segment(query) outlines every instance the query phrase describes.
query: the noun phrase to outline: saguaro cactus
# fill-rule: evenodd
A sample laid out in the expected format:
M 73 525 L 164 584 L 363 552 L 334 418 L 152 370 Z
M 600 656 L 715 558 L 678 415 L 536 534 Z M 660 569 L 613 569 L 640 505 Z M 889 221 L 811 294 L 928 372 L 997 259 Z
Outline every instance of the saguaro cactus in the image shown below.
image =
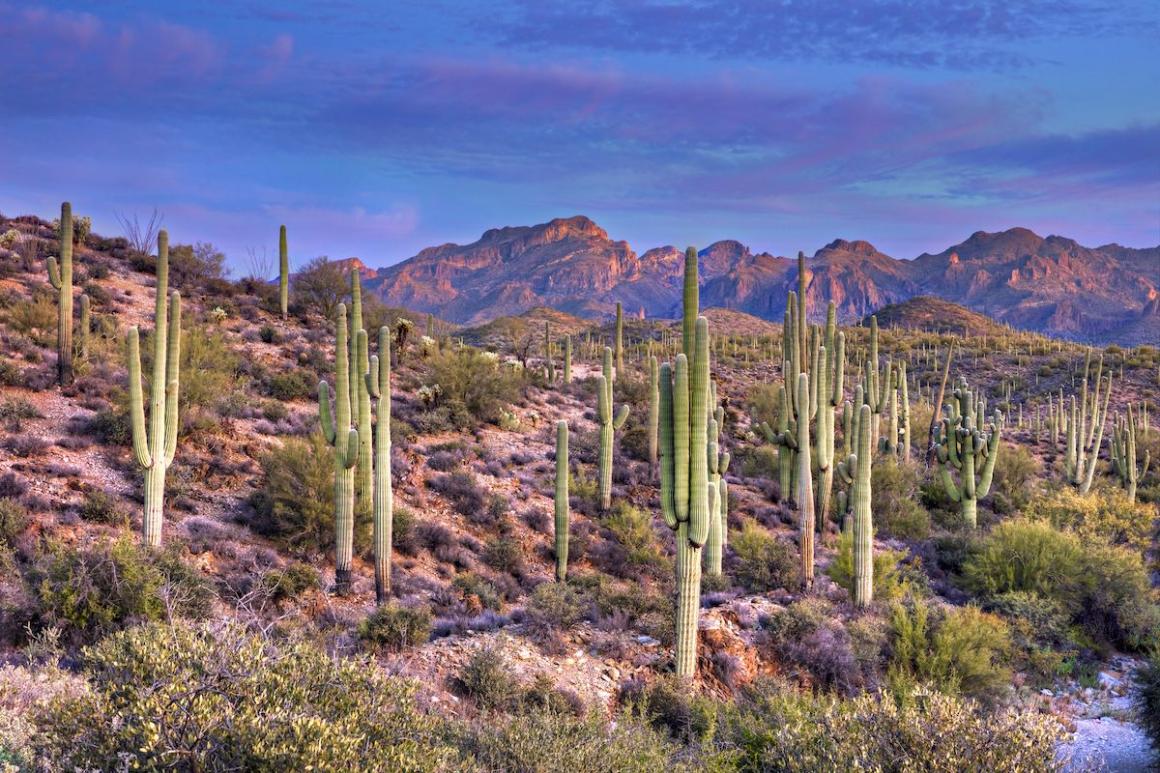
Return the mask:
M 373 445 L 374 439 L 371 422 L 372 412 L 369 384 L 370 368 L 368 335 L 364 329 L 359 328 L 355 333 L 355 369 L 350 378 L 359 381 L 359 387 L 356 391 L 358 403 L 352 404 L 352 410 L 357 410 L 357 427 L 359 431 L 360 450 L 358 459 L 356 488 L 358 497 L 358 514 L 363 519 L 374 510 L 374 463 L 375 457 Z
M 1137 449 L 1138 423 L 1132 405 L 1129 404 L 1126 417 L 1122 417 L 1117 421 L 1112 434 L 1110 451 L 1114 470 L 1120 479 L 1121 485 L 1128 493 L 1129 500 L 1135 503 L 1138 480 L 1147 474 L 1151 459 L 1149 450 L 1145 450 L 1142 466 L 1137 467 Z
M 79 329 L 79 343 L 78 350 L 82 361 L 88 359 L 90 333 L 91 327 L 91 319 L 90 300 L 87 294 L 82 293 L 79 297 L 80 310 Z
M 555 484 L 555 516 L 554 520 L 556 568 L 555 573 L 557 581 L 564 582 L 567 577 L 569 534 L 569 456 L 567 420 L 559 420 L 557 424 Z
M 374 429 L 373 531 L 372 535 L 376 585 L 376 599 L 378 604 L 386 603 L 390 595 L 393 528 L 393 493 L 391 455 L 391 405 L 392 395 L 390 362 L 391 332 L 389 327 L 381 326 L 378 333 L 378 354 L 370 357 L 368 372 L 365 377 L 367 394 L 376 400 L 376 419 Z M 362 430 L 370 434 L 369 424 Z
M 60 261 L 50 256 L 47 263 L 48 276 L 51 286 L 58 291 L 57 371 L 58 383 L 63 386 L 73 383 L 73 251 L 74 231 L 71 204 L 63 201 L 61 208 L 59 243 Z
M 655 471 L 658 462 L 659 448 L 659 368 L 657 358 L 653 355 L 649 355 L 649 380 L 648 384 L 649 404 L 647 422 L 648 448 L 648 460 L 650 467 L 650 471 Z
M 950 404 L 950 415 L 941 421 L 941 430 L 936 434 L 937 456 L 945 488 L 949 497 L 960 504 L 960 512 L 965 523 L 973 529 L 977 523 L 977 500 L 988 495 L 999 448 L 1001 415 L 997 409 L 989 430 L 979 429 L 975 397 L 964 382 L 960 382 Z M 951 468 L 959 470 L 961 485 L 956 485 Z
M 850 455 L 843 464 L 842 476 L 851 484 L 854 578 L 854 604 L 859 607 L 867 607 L 873 599 L 873 556 L 872 552 L 873 532 L 871 505 L 872 497 L 871 479 L 872 451 L 870 439 L 870 408 L 863 404 L 859 409 L 857 453 Z
M 354 527 L 355 468 L 359 455 L 359 431 L 351 427 L 351 395 L 346 306 L 340 303 L 336 308 L 336 327 L 335 406 L 332 414 L 329 386 L 325 380 L 319 382 L 319 400 L 320 422 L 325 439 L 334 448 L 336 549 L 335 562 L 336 592 L 344 595 L 350 591 Z
M 127 334 L 131 429 L 136 459 L 144 470 L 144 497 L 143 542 L 151 546 L 160 546 L 163 519 L 165 475 L 175 455 L 179 427 L 178 412 L 181 324 L 180 294 L 175 291 L 167 299 L 168 257 L 168 233 L 162 229 L 158 236 L 158 256 L 156 265 L 155 320 L 153 339 L 154 350 L 150 391 L 149 428 L 147 432 L 143 396 L 138 327 L 132 326 Z
M 814 534 L 816 527 L 816 518 L 810 454 L 809 420 L 803 413 L 797 420 L 797 483 L 796 496 L 799 513 L 799 537 L 801 557 L 803 586 L 807 589 L 812 587 L 814 579 Z M 808 406 L 810 399 L 810 376 L 806 373 L 799 373 L 797 383 L 797 405 Z
M 615 371 L 613 375 L 614 380 L 620 377 L 624 368 L 623 349 L 623 317 L 622 304 L 618 301 L 616 305 L 615 338 Z
M 288 319 L 289 284 L 289 262 L 286 225 L 281 225 L 279 240 L 279 271 L 280 309 L 282 320 Z
M 709 342 L 707 321 L 702 317 L 695 320 L 690 348 L 693 352 L 691 378 L 689 359 L 684 353 L 678 354 L 674 364 L 664 363 L 660 369 L 661 503 L 666 524 L 676 532 L 677 621 L 676 631 L 676 674 L 688 680 L 696 671 L 696 652 L 700 599 L 701 553 L 710 529 L 708 447 L 707 443 L 708 425 Z
M 727 539 L 727 503 L 725 499 L 727 492 L 724 479 L 731 459 L 729 452 L 721 453 L 719 449 L 719 433 L 723 424 L 724 412 L 720 407 L 714 409 L 714 418 L 710 418 L 707 433 L 707 456 L 709 476 L 708 484 L 709 514 L 709 530 L 704 550 L 705 573 L 711 576 L 720 576 L 722 572 L 722 561 L 724 549 Z M 714 390 L 710 387 L 711 403 L 715 403 Z
M 769 427 L 767 423 L 762 423 L 759 427 L 769 442 L 777 447 L 777 460 L 779 489 L 782 498 L 787 498 L 792 495 L 796 465 L 795 454 L 796 442 L 796 422 L 793 418 L 785 384 L 779 384 L 777 390 L 778 412 L 778 426 L 776 431 Z
M 572 341 L 571 336 L 566 336 L 564 343 L 564 354 L 563 379 L 565 384 L 572 384 Z
M 602 509 L 607 510 L 611 505 L 612 469 L 614 432 L 624 426 L 629 414 L 629 405 L 621 405 L 619 412 L 613 415 L 613 395 L 612 350 L 605 346 L 603 362 L 603 374 L 598 377 L 598 417 L 600 426 L 599 473 L 599 488 Z
M 821 526 L 826 524 L 830 517 L 830 503 L 833 484 L 835 436 L 835 410 L 842 404 L 844 383 L 845 347 L 844 334 L 837 330 L 835 303 L 828 304 L 824 343 L 817 352 L 818 363 L 815 372 L 817 398 L 816 417 L 815 461 L 818 472 L 816 504 Z
M 1074 394 L 1071 399 L 1070 414 L 1067 423 L 1067 444 L 1065 467 L 1069 479 L 1083 495 L 1089 491 L 1092 483 L 1107 416 L 1112 377 L 1102 378 L 1102 355 L 1095 371 L 1094 388 L 1089 394 L 1090 351 L 1085 361 L 1082 389 L 1078 408 Z M 1106 386 L 1101 407 L 1101 389 L 1107 381 Z

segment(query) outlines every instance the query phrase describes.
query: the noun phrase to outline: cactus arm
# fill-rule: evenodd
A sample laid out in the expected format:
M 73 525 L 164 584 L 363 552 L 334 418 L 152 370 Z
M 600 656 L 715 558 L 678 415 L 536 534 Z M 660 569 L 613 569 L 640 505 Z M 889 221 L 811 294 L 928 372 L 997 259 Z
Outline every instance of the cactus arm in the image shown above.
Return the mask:
M 370 355 L 368 363 L 368 370 L 364 375 L 364 380 L 367 392 L 370 397 L 374 399 L 379 399 L 381 395 L 379 388 L 379 360 L 378 355 Z
M 321 380 L 318 386 L 318 395 L 320 422 L 322 431 L 327 443 L 333 446 L 336 442 L 336 427 L 330 403 L 329 386 L 325 380 Z
M 145 469 L 152 467 L 153 461 L 148 444 L 141 377 L 141 371 L 138 328 L 133 325 L 126 334 L 129 380 L 130 408 L 131 431 L 134 449 L 137 461 Z
M 675 480 L 674 465 L 674 426 L 672 366 L 667 362 L 660 365 L 658 378 L 659 382 L 659 437 L 661 502 L 662 514 L 668 528 L 676 530 L 678 523 L 674 499 L 674 484 Z
M 998 455 L 1001 431 L 1002 415 L 997 409 L 994 414 L 993 424 L 990 435 L 986 442 L 985 453 L 985 460 L 975 492 L 976 498 L 982 498 L 988 495 L 991 487 L 995 465 Z
M 166 467 L 171 464 L 175 456 L 180 424 L 178 418 L 178 408 L 179 382 L 175 379 L 168 383 L 166 390 L 165 427 L 164 452 L 164 463 Z
M 731 455 L 728 451 L 721 454 L 718 465 L 718 471 L 721 476 L 725 475 L 731 463 Z
M 351 469 L 357 464 L 359 457 L 359 431 L 352 427 L 347 434 L 347 440 L 345 452 L 343 458 L 343 466 L 347 469 Z
M 947 494 L 950 499 L 957 503 L 961 503 L 962 499 L 962 493 L 956 484 L 950 471 L 950 467 L 944 464 L 940 467 L 942 480 Z
M 687 360 L 694 357 L 695 322 L 699 314 L 699 291 L 698 260 L 697 249 L 691 246 L 686 249 L 683 286 L 682 348 Z
M 689 419 L 690 405 L 688 363 L 687 357 L 683 353 L 676 356 L 672 406 L 673 404 L 674 490 L 675 514 L 678 522 L 687 522 L 689 518 L 689 472 L 690 454 Z
M 695 357 L 692 367 L 691 388 L 690 392 L 689 441 L 691 450 L 707 448 L 708 410 L 709 358 L 708 322 L 700 316 L 695 323 Z M 695 547 L 703 546 L 708 536 L 709 520 L 707 485 L 708 468 L 707 455 L 699 452 L 690 454 L 689 471 L 689 541 Z
M 47 267 L 49 280 L 53 289 L 60 290 L 62 285 L 61 275 L 58 263 L 54 256 L 49 256 L 47 260 Z
M 630 406 L 626 404 L 621 405 L 613 424 L 614 429 L 619 430 L 622 428 L 627 420 L 630 413 Z

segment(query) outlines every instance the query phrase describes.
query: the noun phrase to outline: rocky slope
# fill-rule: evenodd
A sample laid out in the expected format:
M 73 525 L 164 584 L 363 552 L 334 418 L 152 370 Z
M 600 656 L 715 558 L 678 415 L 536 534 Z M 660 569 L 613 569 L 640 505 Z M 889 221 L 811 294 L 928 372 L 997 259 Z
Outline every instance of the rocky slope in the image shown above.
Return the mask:
M 809 314 L 820 319 L 828 302 L 834 301 L 843 321 L 853 321 L 887 305 L 925 294 L 951 300 L 1017 327 L 1079 340 L 1135 344 L 1160 342 L 1160 248 L 1134 249 L 1112 244 L 1090 249 L 1062 236 L 1041 237 L 1026 229 L 1017 228 L 997 233 L 980 232 L 938 254 L 924 254 L 913 260 L 894 259 L 865 241 L 833 240 L 807 260 Z M 620 300 L 630 316 L 673 317 L 679 304 L 682 251 L 672 245 L 654 248 L 637 255 L 625 241 L 616 241 L 588 217 L 576 216 L 534 226 L 493 229 L 471 244 L 434 246 L 396 265 L 366 273 L 367 286 L 389 304 L 420 309 L 460 323 L 474 324 L 544 306 L 586 316 L 609 315 Z M 795 260 L 753 251 L 736 240 L 715 241 L 700 252 L 703 307 L 727 308 L 780 322 L 788 292 L 798 286 Z

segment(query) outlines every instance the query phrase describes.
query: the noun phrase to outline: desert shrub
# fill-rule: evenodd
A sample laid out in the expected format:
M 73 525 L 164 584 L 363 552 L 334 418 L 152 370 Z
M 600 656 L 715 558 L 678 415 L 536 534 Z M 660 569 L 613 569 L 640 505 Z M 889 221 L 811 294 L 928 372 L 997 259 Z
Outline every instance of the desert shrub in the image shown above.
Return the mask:
M 262 576 L 262 585 L 273 601 L 278 602 L 296 598 L 310 591 L 321 587 L 321 581 L 318 572 L 308 564 L 301 562 L 292 562 L 283 568 L 270 570 Z
M 23 377 L 22 373 L 15 363 L 10 360 L 4 359 L 0 361 L 0 386 L 7 386 L 9 387 L 22 385 Z
M 512 707 L 520 692 L 520 685 L 511 674 L 510 666 L 499 649 L 485 646 L 475 650 L 456 676 L 456 685 L 464 695 L 472 699 L 478 708 L 484 711 L 504 710 Z
M 427 483 L 428 487 L 438 492 L 448 499 L 456 511 L 469 518 L 484 511 L 486 490 L 478 484 L 474 474 L 467 470 L 459 470 L 454 472 L 431 477 Z
M 1151 738 L 1154 747 L 1160 748 L 1160 650 L 1156 650 L 1152 655 L 1147 663 L 1136 673 L 1137 689 L 1137 701 L 1138 715 L 1142 726 Z
M 12 545 L 17 537 L 23 532 L 28 522 L 28 514 L 26 508 L 16 500 L 5 498 L 0 498 L 0 544 Z
M 740 531 L 730 535 L 729 544 L 735 556 L 733 572 L 738 582 L 750 592 L 759 593 L 780 588 L 796 587 L 800 582 L 800 569 L 796 551 L 792 546 L 776 538 L 749 519 Z
M 447 736 L 438 722 L 416 709 L 413 686 L 389 677 L 360 658 L 334 659 L 307 644 L 277 645 L 232 625 L 216 629 L 152 625 L 121 632 L 84 652 L 84 673 L 91 689 L 78 691 L 56 702 L 38 718 L 42 730 L 35 739 L 36 750 L 49 769 L 170 769 L 178 758 L 183 769 L 215 771 L 234 770 L 442 770 L 450 768 L 456 754 L 443 739 Z
M 919 769 L 933 773 L 956 773 L 963 770 L 1056 770 L 1059 765 L 1054 761 L 1055 745 L 1062 735 L 1057 723 L 1049 717 L 1012 709 L 984 713 L 972 702 L 920 688 L 910 690 L 900 704 L 867 694 L 850 701 L 838 701 L 827 697 L 804 694 L 762 681 L 750 689 L 735 707 L 726 706 L 718 725 L 719 746 L 733 750 L 737 769 L 746 771 L 867 770 L 902 770 Z
M 192 407 L 207 408 L 217 405 L 230 397 L 241 385 L 241 359 L 221 334 L 198 327 L 187 327 L 183 332 L 181 346 L 180 390 L 179 394 L 180 410 L 185 411 Z
M 445 352 L 430 358 L 430 382 L 439 386 L 442 392 L 441 405 L 448 409 L 451 423 L 459 429 L 471 429 L 482 423 L 498 423 L 504 411 L 519 395 L 519 382 L 515 375 L 498 364 L 495 359 L 473 348 L 464 348 Z
M 204 577 L 187 566 L 173 549 L 163 551 L 143 550 L 126 537 L 77 549 L 59 544 L 50 544 L 35 569 L 33 577 L 40 604 L 40 614 L 47 624 L 59 626 L 65 634 L 78 641 L 92 641 L 104 634 L 131 623 L 161 620 L 176 615 L 200 618 L 208 615 L 215 594 Z
M 28 487 L 27 481 L 25 479 L 13 472 L 7 472 L 0 476 L 0 498 L 16 499 L 24 495 Z
M 40 412 L 30 403 L 26 400 L 18 398 L 7 398 L 0 406 L 0 423 L 10 432 L 21 432 L 25 420 L 41 418 Z
M 674 743 L 644 723 L 631 716 L 620 716 L 612 726 L 602 715 L 595 713 L 579 718 L 556 711 L 526 711 L 501 723 L 480 722 L 470 737 L 470 748 L 482 769 L 498 771 L 552 771 L 558 773 L 663 773 L 688 769 L 676 763 L 678 749 Z
M 397 652 L 410 647 L 420 646 L 429 640 L 431 632 L 431 613 L 425 609 L 403 607 L 391 604 L 379 607 L 359 625 L 358 636 L 365 647 L 373 652 Z
M 994 595 L 1011 591 L 1026 591 L 1049 597 L 1061 596 L 1061 589 L 1071 588 L 1082 559 L 1082 547 L 1077 537 L 1057 530 L 1047 523 L 1016 520 L 998 524 L 983 541 L 978 551 L 967 560 L 963 567 L 965 583 L 969 589 L 984 595 Z
M 132 441 L 130 418 L 127 411 L 119 408 L 106 408 L 96 412 L 86 425 L 85 431 L 108 445 L 128 446 Z
M 876 679 L 884 636 L 866 636 L 868 631 L 856 630 L 857 640 L 849 632 L 830 602 L 819 598 L 807 598 L 796 602 L 763 620 L 762 645 L 772 651 L 774 659 L 809 675 L 809 681 L 821 688 L 847 694 L 854 694 Z M 873 640 L 873 647 L 865 646 Z
M 590 604 L 583 594 L 570 584 L 558 582 L 546 582 L 538 585 L 530 596 L 526 610 L 530 622 L 535 626 L 542 629 L 567 630 L 580 622 L 587 616 Z
M 333 318 L 338 304 L 348 295 L 348 280 L 340 264 L 331 261 L 324 255 L 310 261 L 296 272 L 292 280 L 291 300 L 296 314 L 317 314 L 329 320 Z
M 1002 514 L 1010 514 L 1023 510 L 1035 495 L 1041 470 L 1041 465 L 1037 458 L 1024 446 L 1003 441 L 996 461 L 991 492 L 991 504 L 995 511 Z
M 16 300 L 7 311 L 7 324 L 15 331 L 29 336 L 40 345 L 47 345 L 55 340 L 55 333 L 57 325 L 57 311 L 54 297 L 44 292 L 38 292 L 29 300 Z
M 900 569 L 899 564 L 907 555 L 903 551 L 881 550 L 873 553 L 873 599 L 881 601 L 890 601 L 899 598 L 905 593 L 912 589 L 912 585 Z M 853 594 L 854 582 L 853 536 L 850 530 L 840 534 L 837 555 L 826 572 L 837 584 Z
M 941 610 L 919 602 L 895 604 L 891 613 L 892 641 L 893 652 L 888 675 L 893 684 L 907 689 L 913 680 L 931 685 L 948 694 L 993 700 L 1010 683 L 1010 671 L 1002 665 L 1011 647 L 1010 633 L 1005 623 L 999 618 L 972 606 Z
M 1057 528 L 1073 532 L 1086 542 L 1093 538 L 1143 551 L 1150 545 L 1156 508 L 1142 503 L 1132 503 L 1125 492 L 1115 487 L 1082 495 L 1070 487 L 1060 487 L 1051 493 L 1031 500 L 1026 507 L 1026 513 L 1029 518 L 1047 521 Z
M 653 726 L 666 731 L 670 737 L 684 744 L 701 744 L 711 741 L 716 728 L 718 705 L 716 701 L 691 691 L 675 677 L 659 678 L 636 694 L 630 689 L 621 696 L 622 702 L 635 704 L 634 708 L 649 720 Z
M 116 526 L 127 526 L 129 522 L 128 514 L 121 508 L 116 498 L 100 490 L 93 490 L 87 494 L 81 505 L 79 513 L 84 520 L 92 522 Z
M 452 584 L 462 595 L 465 601 L 484 609 L 499 610 L 503 607 L 501 594 L 494 584 L 483 577 L 473 572 L 466 572 L 456 576 Z
M 874 461 L 872 468 L 871 488 L 873 496 L 873 520 L 875 530 L 882 535 L 902 539 L 921 540 L 929 536 L 931 519 L 929 514 L 919 502 L 920 475 L 917 467 L 899 462 L 895 457 L 887 455 Z
M 258 532 L 276 539 L 298 555 L 310 556 L 329 550 L 334 544 L 334 475 L 331 449 L 318 431 L 306 439 L 288 439 L 279 447 L 272 450 L 261 459 L 263 477 L 261 486 L 250 499 L 257 516 L 254 526 Z M 362 530 L 356 529 L 356 549 L 361 543 Z
M 496 571 L 503 572 L 519 577 L 523 574 L 525 566 L 523 549 L 517 541 L 510 537 L 501 536 L 488 543 L 483 555 L 484 562 Z
M 174 245 L 169 250 L 169 263 L 170 281 L 176 289 L 183 289 L 187 287 L 204 285 L 212 280 L 222 279 L 225 275 L 224 266 L 225 255 L 212 244 L 200 242 L 193 245 Z
M 776 429 L 778 420 L 778 388 L 776 384 L 763 382 L 754 385 L 746 401 L 749 412 L 756 426 L 763 422 Z
M 1071 620 L 1062 604 L 1055 600 L 1041 597 L 1031 593 L 1016 591 L 1002 594 L 986 601 L 984 609 L 1000 616 L 1006 621 L 1011 632 L 1014 651 L 1011 665 L 1018 671 L 1030 674 L 1045 686 L 1053 682 L 1063 667 L 1065 653 L 1076 651 L 1071 639 Z
M 260 326 L 258 335 L 261 342 L 269 344 L 273 344 L 279 340 L 278 330 L 269 324 Z
M 267 385 L 267 393 L 276 400 L 295 400 L 308 399 L 317 394 L 317 383 L 310 378 L 305 371 L 299 369 L 273 374 L 269 379 Z
M 21 458 L 31 458 L 44 455 L 52 444 L 40 436 L 32 435 L 17 434 L 6 437 L 0 445 L 14 456 Z
M 610 571 L 621 576 L 635 576 L 641 571 L 658 572 L 663 570 L 665 562 L 649 514 L 623 501 L 617 501 L 613 507 L 599 522 L 619 548 L 611 563 Z

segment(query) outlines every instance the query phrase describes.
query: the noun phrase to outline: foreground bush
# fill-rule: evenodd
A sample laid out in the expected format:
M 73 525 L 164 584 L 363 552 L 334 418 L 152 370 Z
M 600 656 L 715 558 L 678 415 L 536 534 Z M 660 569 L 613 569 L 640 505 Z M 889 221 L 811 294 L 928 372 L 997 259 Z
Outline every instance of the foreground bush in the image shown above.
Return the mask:
M 151 625 L 120 633 L 84 651 L 84 670 L 90 690 L 56 701 L 36 719 L 41 729 L 32 744 L 47 769 L 253 771 L 326 770 L 420 771 L 448 769 L 456 753 L 442 742 L 439 723 L 416 710 L 412 688 L 357 659 L 335 661 L 307 645 L 279 647 L 232 626 L 217 630 Z
M 1049 522 L 1057 528 L 1073 532 L 1083 540 L 1095 539 L 1144 551 L 1150 546 L 1156 507 L 1139 502 L 1132 502 L 1124 491 L 1118 488 L 1104 490 L 1082 495 L 1071 487 L 1063 487 L 1049 495 L 1032 500 L 1025 510 L 1028 517 Z
M 330 551 L 334 544 L 334 474 L 329 447 L 318 431 L 305 440 L 288 439 L 261 459 L 264 476 L 262 485 L 250 499 L 258 517 L 254 527 L 259 533 L 275 538 L 297 555 L 307 557 Z M 358 549 L 365 534 L 356 525 L 355 544 Z
M 431 629 L 431 613 L 424 609 L 414 609 L 392 605 L 378 607 L 369 617 L 360 624 L 358 634 L 360 640 L 371 652 L 396 652 L 426 643 L 430 637 Z

